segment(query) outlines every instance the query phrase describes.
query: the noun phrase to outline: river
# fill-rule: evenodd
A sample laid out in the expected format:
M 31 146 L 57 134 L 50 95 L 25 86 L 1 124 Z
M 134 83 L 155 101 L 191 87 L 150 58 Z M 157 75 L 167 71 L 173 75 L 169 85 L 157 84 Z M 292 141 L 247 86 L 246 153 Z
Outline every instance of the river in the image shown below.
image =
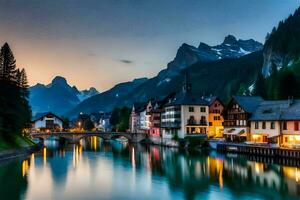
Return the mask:
M 250 161 L 244 156 L 232 154 L 219 154 L 214 151 L 193 152 L 182 152 L 174 148 L 164 148 L 156 146 L 149 146 L 135 145 L 117 141 L 105 142 L 96 137 L 91 137 L 75 145 L 71 144 L 66 145 L 54 140 L 45 141 L 45 148 L 38 152 L 31 155 L 27 158 L 12 160 L 0 163 L 0 199 L 36 199 L 40 200 L 53 199 L 161 199 L 212 199 L 216 200 L 227 199 L 295 199 L 300 198 L 300 168 Z

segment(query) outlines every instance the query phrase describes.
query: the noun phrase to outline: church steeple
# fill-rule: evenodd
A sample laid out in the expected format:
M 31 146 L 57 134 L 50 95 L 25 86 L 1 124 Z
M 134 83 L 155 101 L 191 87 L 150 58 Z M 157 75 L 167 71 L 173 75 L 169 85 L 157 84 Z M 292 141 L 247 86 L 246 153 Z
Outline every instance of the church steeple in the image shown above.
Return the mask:
M 183 92 L 184 92 L 186 93 L 191 92 L 192 87 L 192 83 L 191 85 L 189 78 L 189 74 L 187 70 L 185 73 L 185 78 L 183 86 Z

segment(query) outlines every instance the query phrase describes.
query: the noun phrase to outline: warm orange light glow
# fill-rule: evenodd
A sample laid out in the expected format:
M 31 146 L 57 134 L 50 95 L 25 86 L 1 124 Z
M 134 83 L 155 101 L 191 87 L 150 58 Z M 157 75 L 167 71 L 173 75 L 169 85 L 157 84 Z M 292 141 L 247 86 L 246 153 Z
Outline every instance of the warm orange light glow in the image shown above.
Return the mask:
M 255 162 L 255 170 L 256 174 L 258 174 L 264 171 L 264 164 L 262 163 Z
M 29 169 L 29 162 L 27 159 L 23 161 L 22 164 L 22 176 L 24 177 L 27 173 Z
M 43 149 L 43 164 L 46 165 L 47 159 L 47 150 L 45 146 Z
M 299 182 L 300 178 L 300 169 L 299 169 L 295 167 L 290 167 L 284 166 L 283 168 L 283 172 L 285 176 L 291 179 L 297 181 L 295 182 Z

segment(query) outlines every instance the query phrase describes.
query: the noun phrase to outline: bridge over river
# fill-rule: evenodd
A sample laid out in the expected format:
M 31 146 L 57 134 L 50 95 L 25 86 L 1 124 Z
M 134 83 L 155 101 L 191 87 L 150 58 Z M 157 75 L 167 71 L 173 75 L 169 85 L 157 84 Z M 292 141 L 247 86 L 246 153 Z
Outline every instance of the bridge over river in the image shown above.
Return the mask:
M 123 137 L 124 137 L 129 140 L 128 141 L 137 143 L 147 138 L 147 134 L 145 133 L 137 133 L 117 132 L 54 132 L 46 133 L 48 132 L 42 133 L 30 133 L 30 136 L 33 138 L 44 140 L 48 139 L 50 137 L 65 138 L 68 142 L 73 143 L 77 143 L 83 138 L 94 136 L 99 137 L 105 140 L 109 140 L 118 138 Z

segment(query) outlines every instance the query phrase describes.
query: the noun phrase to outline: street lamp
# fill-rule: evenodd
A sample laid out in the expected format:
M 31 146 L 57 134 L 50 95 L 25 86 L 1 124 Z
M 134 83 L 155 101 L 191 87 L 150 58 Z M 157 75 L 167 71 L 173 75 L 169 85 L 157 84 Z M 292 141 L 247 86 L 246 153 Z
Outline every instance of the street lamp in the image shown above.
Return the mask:
M 81 122 L 79 120 L 78 125 L 80 131 L 81 129 Z

